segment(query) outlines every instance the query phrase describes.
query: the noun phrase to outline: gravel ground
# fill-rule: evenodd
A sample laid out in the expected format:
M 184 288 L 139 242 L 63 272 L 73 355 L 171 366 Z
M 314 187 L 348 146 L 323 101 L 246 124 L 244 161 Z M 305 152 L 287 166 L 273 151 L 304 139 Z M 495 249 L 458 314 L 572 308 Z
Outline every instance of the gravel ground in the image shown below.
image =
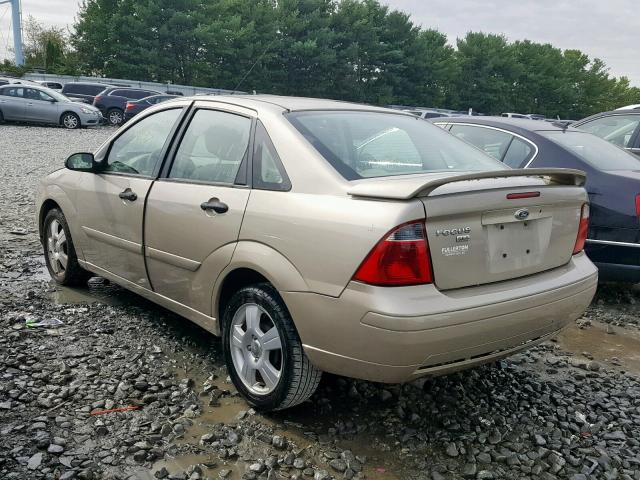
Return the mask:
M 639 288 L 619 285 L 604 285 L 578 326 L 593 335 L 580 351 L 567 351 L 562 339 L 499 363 L 445 377 L 419 381 L 403 386 L 387 386 L 326 375 L 313 400 L 297 408 L 269 415 L 255 413 L 235 394 L 223 365 L 219 340 L 179 317 L 100 279 L 93 279 L 88 289 L 72 290 L 53 286 L 45 272 L 35 228 L 33 198 L 38 178 L 61 165 L 69 153 L 93 149 L 110 135 L 111 129 L 68 131 L 56 128 L 1 125 L 0 140 L 2 182 L 0 192 L 0 479 L 203 479 L 340 479 L 344 478 L 395 479 L 633 479 L 640 480 L 640 385 L 637 371 L 625 372 L 623 359 L 640 355 Z M 615 346 L 603 358 L 593 356 L 604 338 Z M 59 326 L 26 327 L 26 322 L 61 321 Z M 129 411 L 104 412 L 125 406 Z

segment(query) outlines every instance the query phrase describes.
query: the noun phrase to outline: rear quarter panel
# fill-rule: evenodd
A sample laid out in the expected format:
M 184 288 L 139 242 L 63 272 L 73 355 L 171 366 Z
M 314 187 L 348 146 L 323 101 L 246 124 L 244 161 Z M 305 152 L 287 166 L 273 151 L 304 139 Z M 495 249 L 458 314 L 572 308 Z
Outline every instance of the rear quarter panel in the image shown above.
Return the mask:
M 355 199 L 345 195 L 328 195 L 254 190 L 250 197 L 240 234 L 240 240 L 254 241 L 268 246 L 283 255 L 301 273 L 310 291 L 332 296 L 339 296 L 371 249 L 394 227 L 408 221 L 425 218 L 424 208 L 420 200 L 398 201 L 383 201 Z

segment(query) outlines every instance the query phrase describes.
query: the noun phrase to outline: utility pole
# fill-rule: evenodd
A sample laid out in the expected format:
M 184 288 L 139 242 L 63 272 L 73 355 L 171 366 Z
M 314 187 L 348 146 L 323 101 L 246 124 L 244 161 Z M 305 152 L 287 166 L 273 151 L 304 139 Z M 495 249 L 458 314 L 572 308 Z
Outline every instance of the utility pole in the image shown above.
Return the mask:
M 12 10 L 12 24 L 14 44 L 15 60 L 16 65 L 20 66 L 24 65 L 24 61 L 22 37 L 21 5 L 21 0 L 0 0 L 0 4 L 10 3 Z

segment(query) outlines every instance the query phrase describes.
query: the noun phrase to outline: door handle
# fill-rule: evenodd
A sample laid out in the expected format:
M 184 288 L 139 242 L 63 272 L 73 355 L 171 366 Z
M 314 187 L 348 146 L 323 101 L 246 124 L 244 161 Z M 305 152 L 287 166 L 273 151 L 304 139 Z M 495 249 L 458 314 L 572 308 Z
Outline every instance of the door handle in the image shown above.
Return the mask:
M 130 189 L 128 187 L 126 190 L 120 193 L 119 194 L 119 198 L 125 200 L 131 201 L 132 202 L 136 200 L 137 200 L 137 194 Z
M 212 210 L 219 214 L 222 214 L 227 212 L 229 208 L 228 205 L 222 202 L 218 198 L 213 198 L 206 202 L 203 202 L 200 206 L 203 211 L 207 211 Z

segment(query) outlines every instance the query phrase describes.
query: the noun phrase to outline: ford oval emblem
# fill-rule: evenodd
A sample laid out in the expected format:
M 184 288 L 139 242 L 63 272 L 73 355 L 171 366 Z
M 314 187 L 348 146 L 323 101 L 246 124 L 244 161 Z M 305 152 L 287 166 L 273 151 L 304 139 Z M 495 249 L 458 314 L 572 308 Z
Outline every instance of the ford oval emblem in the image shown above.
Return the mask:
M 521 220 L 525 220 L 529 217 L 530 213 L 528 209 L 520 209 L 516 211 L 514 215 L 516 219 Z

